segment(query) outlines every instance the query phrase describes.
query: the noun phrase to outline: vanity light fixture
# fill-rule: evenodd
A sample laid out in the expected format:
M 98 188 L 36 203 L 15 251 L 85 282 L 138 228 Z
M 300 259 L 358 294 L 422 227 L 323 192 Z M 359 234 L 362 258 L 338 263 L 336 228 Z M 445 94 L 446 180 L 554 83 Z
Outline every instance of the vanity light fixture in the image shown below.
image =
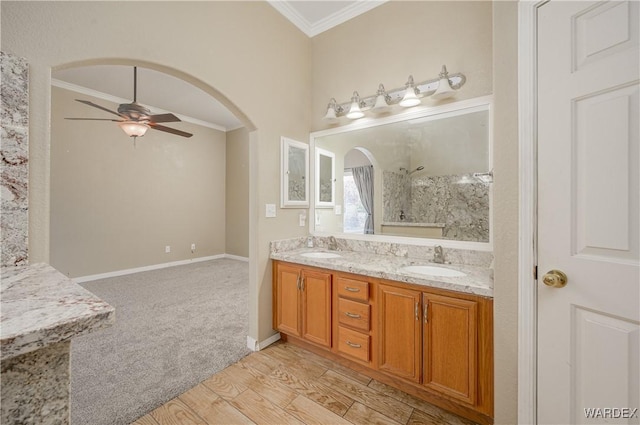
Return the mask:
M 388 102 L 391 100 L 386 91 L 383 84 L 379 84 L 379 86 L 376 97 L 375 103 L 371 110 L 373 113 L 378 114 L 389 112 L 391 108 Z
M 347 118 L 352 119 L 356 119 L 363 118 L 364 114 L 361 109 L 361 102 L 360 97 L 357 91 L 354 91 L 351 101 L 351 105 L 349 111 L 346 115 Z
M 460 73 L 449 74 L 445 65 L 437 78 L 415 83 L 413 77 L 409 76 L 407 83 L 402 87 L 387 91 L 381 83 L 376 94 L 362 98 L 355 91 L 350 102 L 338 104 L 333 97 L 327 107 L 327 111 L 323 119 L 326 123 L 333 124 L 338 123 L 340 117 L 345 116 L 351 119 L 357 119 L 363 117 L 367 111 L 376 114 L 390 112 L 394 104 L 404 107 L 418 106 L 424 98 L 430 97 L 435 100 L 441 100 L 454 96 L 458 90 L 465 84 L 466 78 L 464 74 Z
M 414 76 L 410 75 L 406 84 L 405 85 L 405 93 L 402 99 L 399 103 L 400 106 L 405 107 L 412 107 L 417 105 L 421 103 L 421 100 L 417 96 L 417 90 L 414 83 L 413 77 Z

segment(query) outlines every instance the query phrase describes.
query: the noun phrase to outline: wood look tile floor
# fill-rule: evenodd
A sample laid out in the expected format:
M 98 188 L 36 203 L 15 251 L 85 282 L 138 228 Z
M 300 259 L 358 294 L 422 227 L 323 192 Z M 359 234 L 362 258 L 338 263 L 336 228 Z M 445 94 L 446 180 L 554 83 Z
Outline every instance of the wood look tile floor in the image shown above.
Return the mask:
M 396 424 L 471 425 L 471 422 L 368 377 L 291 344 L 279 342 L 261 351 L 253 353 L 211 377 L 185 393 L 161 406 L 132 424 L 137 425 L 194 424 L 201 425 L 226 424 L 340 424 L 349 425 Z

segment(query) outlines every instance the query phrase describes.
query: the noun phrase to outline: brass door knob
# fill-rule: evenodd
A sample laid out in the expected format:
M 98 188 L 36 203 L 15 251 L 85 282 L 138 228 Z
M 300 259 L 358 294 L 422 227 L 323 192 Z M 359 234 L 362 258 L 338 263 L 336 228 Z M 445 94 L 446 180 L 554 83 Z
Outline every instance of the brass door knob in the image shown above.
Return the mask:
M 543 283 L 550 287 L 557 288 L 561 288 L 566 286 L 568 279 L 566 274 L 561 271 L 557 270 L 552 270 L 548 272 L 543 276 Z

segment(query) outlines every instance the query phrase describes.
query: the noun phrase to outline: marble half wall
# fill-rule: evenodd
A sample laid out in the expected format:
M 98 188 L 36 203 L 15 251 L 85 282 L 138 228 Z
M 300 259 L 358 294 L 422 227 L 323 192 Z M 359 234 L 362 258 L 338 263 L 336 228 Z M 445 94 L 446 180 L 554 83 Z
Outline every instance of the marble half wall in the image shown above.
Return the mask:
M 28 261 L 28 137 L 28 65 L 25 59 L 8 54 L 0 51 L 1 82 L 0 86 L 2 107 L 0 120 L 1 124 L 0 147 L 1 159 L 0 163 L 1 203 L 0 225 L 1 239 L 1 266 L 13 266 L 26 265 Z
M 383 172 L 383 195 L 384 221 L 393 222 L 400 221 L 399 217 L 401 209 L 406 217 L 404 221 L 419 223 L 444 223 L 443 238 L 451 240 L 489 242 L 489 185 L 478 181 L 470 174 L 438 176 L 412 177 L 393 172 Z

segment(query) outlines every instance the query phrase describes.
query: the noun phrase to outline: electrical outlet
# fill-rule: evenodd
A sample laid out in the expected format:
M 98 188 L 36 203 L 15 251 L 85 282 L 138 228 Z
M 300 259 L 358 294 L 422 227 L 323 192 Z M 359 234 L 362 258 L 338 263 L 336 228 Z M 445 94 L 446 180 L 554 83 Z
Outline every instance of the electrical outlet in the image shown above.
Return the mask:
M 194 243 L 192 244 L 191 245 L 191 251 L 194 252 L 196 248 L 196 244 Z
M 169 253 L 171 252 L 171 248 L 168 244 L 166 247 L 165 245 L 165 253 Z

